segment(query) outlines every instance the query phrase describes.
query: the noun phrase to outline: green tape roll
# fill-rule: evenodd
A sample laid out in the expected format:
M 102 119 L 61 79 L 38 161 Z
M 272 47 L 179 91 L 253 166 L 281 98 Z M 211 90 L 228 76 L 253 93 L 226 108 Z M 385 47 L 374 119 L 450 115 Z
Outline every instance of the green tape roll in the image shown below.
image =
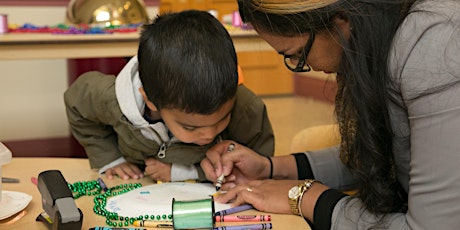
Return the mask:
M 173 198 L 172 203 L 172 219 L 174 229 L 212 229 L 215 224 L 215 219 L 212 217 L 215 211 L 213 198 L 212 197 L 208 199 L 185 201 L 178 201 Z

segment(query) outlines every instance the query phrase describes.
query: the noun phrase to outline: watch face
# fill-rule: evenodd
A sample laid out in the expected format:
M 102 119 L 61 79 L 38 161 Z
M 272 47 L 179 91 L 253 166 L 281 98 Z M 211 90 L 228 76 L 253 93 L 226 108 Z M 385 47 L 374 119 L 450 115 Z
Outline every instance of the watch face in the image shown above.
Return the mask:
M 296 186 L 292 187 L 289 191 L 289 198 L 296 198 L 299 194 L 299 190 L 300 192 L 299 186 Z

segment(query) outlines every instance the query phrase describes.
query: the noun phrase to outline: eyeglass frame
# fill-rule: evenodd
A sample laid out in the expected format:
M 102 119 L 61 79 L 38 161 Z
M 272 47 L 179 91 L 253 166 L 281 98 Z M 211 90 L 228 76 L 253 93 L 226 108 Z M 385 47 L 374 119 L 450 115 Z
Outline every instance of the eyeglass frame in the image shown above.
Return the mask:
M 284 61 L 285 65 L 290 71 L 295 72 L 307 72 L 311 71 L 311 67 L 307 64 L 307 69 L 303 69 L 306 64 L 306 59 L 308 56 L 314 41 L 315 37 L 315 33 L 312 31 L 311 30 L 309 38 L 306 44 L 303 49 L 303 51 L 299 59 L 298 60 L 297 66 L 294 68 L 287 64 L 288 61 L 290 61 L 291 57 L 295 55 L 289 55 L 283 54 L 284 58 Z

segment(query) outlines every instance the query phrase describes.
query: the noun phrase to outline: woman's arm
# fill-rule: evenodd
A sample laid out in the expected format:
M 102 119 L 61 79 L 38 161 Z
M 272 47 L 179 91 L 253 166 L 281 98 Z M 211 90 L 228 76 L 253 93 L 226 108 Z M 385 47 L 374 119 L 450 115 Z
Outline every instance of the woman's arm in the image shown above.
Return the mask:
M 292 155 L 286 155 L 284 156 L 279 156 L 273 157 L 271 158 L 273 163 L 273 179 L 293 180 L 297 180 L 298 178 L 298 173 L 296 161 L 295 157 Z

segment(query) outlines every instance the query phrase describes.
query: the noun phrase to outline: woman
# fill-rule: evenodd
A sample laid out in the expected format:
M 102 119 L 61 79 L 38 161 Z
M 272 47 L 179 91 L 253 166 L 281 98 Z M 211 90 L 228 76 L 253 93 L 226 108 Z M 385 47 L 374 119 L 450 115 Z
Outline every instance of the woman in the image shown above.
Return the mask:
M 295 72 L 305 72 L 311 70 L 337 73 L 338 90 L 336 100 L 336 113 L 342 141 L 339 147 L 267 159 L 240 145 L 231 152 L 224 152 L 230 141 L 221 143 L 210 150 L 202 164 L 208 179 L 214 181 L 222 172 L 226 177 L 226 182 L 222 187 L 227 193 L 215 199 L 219 202 L 249 203 L 259 210 L 278 213 L 292 213 L 303 216 L 316 229 L 366 229 L 373 228 L 396 229 L 456 229 L 460 224 L 460 183 L 460 141 L 459 137 L 460 123 L 460 2 L 456 0 L 322 0 L 238 0 L 240 13 L 244 21 L 248 23 L 277 51 L 283 55 L 287 68 Z M 347 196 L 339 191 L 357 189 L 353 196 Z M 271 178 L 278 180 L 260 180 Z

